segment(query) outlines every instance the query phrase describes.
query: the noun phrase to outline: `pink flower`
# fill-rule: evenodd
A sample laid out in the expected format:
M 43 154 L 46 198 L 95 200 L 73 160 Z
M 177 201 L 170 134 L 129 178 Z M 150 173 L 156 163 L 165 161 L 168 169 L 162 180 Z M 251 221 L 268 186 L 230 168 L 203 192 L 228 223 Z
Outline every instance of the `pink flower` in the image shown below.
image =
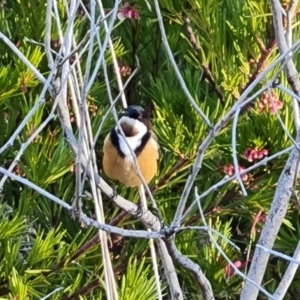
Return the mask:
M 234 174 L 234 166 L 231 164 L 226 164 L 223 169 L 223 172 L 228 175 L 231 176 Z
M 122 77 L 125 77 L 131 74 L 131 67 L 120 64 L 119 65 L 119 70 Z
M 232 277 L 235 273 L 235 269 L 230 265 L 227 265 L 225 268 L 225 274 L 227 278 L 228 278 Z M 238 269 L 239 269 L 244 265 L 246 264 L 241 262 L 242 261 L 238 261 L 240 260 L 236 261 L 232 264 Z
M 233 165 L 231 164 L 226 164 L 223 169 L 223 172 L 228 175 L 231 176 L 233 176 L 235 174 L 235 170 Z M 243 174 L 242 176 L 241 174 L 241 178 L 243 181 L 247 181 L 248 180 L 248 176 L 247 174 Z M 239 166 L 239 172 L 241 172 L 245 170 L 245 168 L 241 166 Z
M 248 148 L 247 148 L 242 156 L 250 162 L 254 162 L 252 161 L 261 159 L 268 154 L 268 150 L 264 149 L 259 150 L 255 148 L 254 149 Z
M 250 234 L 252 235 L 255 232 L 259 233 L 261 231 L 261 227 L 262 223 L 265 223 L 267 218 L 262 209 L 256 214 L 254 216 Z M 256 228 L 259 227 L 260 225 L 260 228 Z
M 259 100 L 258 105 L 260 114 L 266 111 L 267 110 L 272 114 L 276 114 L 277 110 L 281 109 L 283 106 L 283 104 L 273 92 L 265 92 Z
M 125 19 L 138 19 L 139 17 L 139 12 L 135 9 L 133 7 L 132 8 L 128 2 L 125 2 L 125 3 L 121 8 L 118 14 L 118 18 L 122 21 Z
M 252 261 L 250 260 L 246 261 L 242 261 L 238 260 L 233 262 L 233 266 L 232 266 L 228 264 L 225 268 L 225 276 L 228 278 L 232 277 L 236 272 L 235 268 L 239 270 L 247 265 Z

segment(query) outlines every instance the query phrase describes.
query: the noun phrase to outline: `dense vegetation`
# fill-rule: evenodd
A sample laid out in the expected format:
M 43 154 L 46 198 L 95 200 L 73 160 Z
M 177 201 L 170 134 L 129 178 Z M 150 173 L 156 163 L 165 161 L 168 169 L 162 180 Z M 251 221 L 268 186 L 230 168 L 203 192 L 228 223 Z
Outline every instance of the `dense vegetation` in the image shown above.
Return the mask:
M 260 0 L 237 1 L 205 0 L 175 1 L 161 0 L 160 4 L 167 36 L 174 57 L 189 90 L 199 106 L 214 125 L 232 107 L 241 94 L 268 65 L 278 57 L 269 1 Z M 102 275 L 103 269 L 96 228 L 84 227 L 64 209 L 25 185 L 9 178 L 1 185 L 0 205 L 0 299 L 39 299 L 57 289 L 50 299 L 83 299 L 106 299 Z M 208 133 L 208 127 L 188 101 L 178 81 L 164 49 L 152 1 L 137 1 L 120 5 L 120 13 L 126 19 L 116 21 L 112 37 L 124 82 L 139 64 L 139 69 L 125 90 L 128 104 L 141 104 L 151 112 L 155 132 L 162 148 L 158 174 L 150 186 L 166 225 L 172 221 L 180 196 L 196 155 L 198 146 Z M 219 243 L 226 254 L 243 272 L 247 272 L 255 245 L 271 204 L 278 179 L 288 155 L 283 155 L 242 177 L 249 196 L 242 196 L 239 184 L 235 180 L 213 191 L 200 201 L 208 224 L 240 247 L 239 252 L 225 240 L 217 237 Z M 274 88 L 271 96 L 265 91 L 240 114 L 237 130 L 237 150 L 240 167 L 244 168 L 293 144 L 278 120 L 278 113 L 287 129 L 293 136 L 294 128 L 290 96 Z M 65 140 L 58 118 L 53 118 L 24 151 L 13 171 L 70 204 L 75 192 L 75 158 Z M 7 45 L 0 41 L 0 148 L 7 143 L 12 135 L 39 98 L 43 85 L 17 57 Z M 0 29 L 44 76 L 50 73 L 44 49 L 46 1 L 1 1 Z M 120 299 L 156 299 L 149 249 L 146 240 L 133 238 L 112 238 L 111 249 L 114 270 L 117 278 Z M 201 266 L 212 286 L 216 299 L 238 299 L 244 280 L 229 269 L 228 264 L 209 240 L 205 232 L 190 230 L 177 234 L 176 243 L 179 250 Z M 200 194 L 234 171 L 232 160 L 232 120 L 216 137 L 205 154 L 202 168 L 195 183 Z M 53 104 L 49 93 L 10 147 L 0 150 L 0 167 L 8 168 L 31 135 L 49 115 Z M 298 242 L 300 226 L 298 204 L 293 198 L 278 237 L 274 249 L 291 256 Z M 87 98 L 94 134 L 109 106 L 103 72 L 101 68 Z M 143 225 L 113 205 L 107 197 L 103 196 L 106 221 L 117 226 L 132 229 L 142 229 Z M 288 263 L 280 259 L 272 258 L 264 278 L 265 287 L 270 292 L 274 291 Z M 190 273 L 178 266 L 179 279 L 187 299 L 201 299 L 199 288 Z M 78 42 L 82 40 L 90 25 L 83 8 L 79 7 L 75 22 L 74 33 Z M 101 170 L 101 149 L 104 138 L 114 122 L 112 117 L 105 124 L 96 146 L 101 176 L 111 184 Z M 119 91 L 112 66 L 111 52 L 107 51 L 106 56 L 112 93 L 115 98 Z M 201 226 L 203 222 L 198 210 L 194 208 L 182 225 Z M 137 202 L 137 191 L 118 184 L 117 191 L 125 198 Z M 300 292 L 300 277 L 298 273 L 285 299 L 294 299 Z M 63 29 L 67 29 L 68 17 L 63 1 L 56 1 Z M 82 210 L 90 216 L 95 216 L 93 200 L 87 197 Z M 59 34 L 53 21 L 51 45 L 55 51 L 59 46 Z M 293 35 L 299 37 L 298 14 L 295 15 Z M 108 14 L 113 6 L 112 1 L 105 1 L 103 4 Z M 266 82 L 266 77 L 251 93 L 258 91 Z M 85 53 L 80 62 L 83 69 L 87 66 Z M 281 75 L 280 83 L 288 87 L 285 77 Z M 90 1 L 83 1 L 88 12 Z M 87 181 L 83 190 L 91 191 Z M 188 204 L 195 199 L 192 191 Z M 106 35 L 100 24 L 101 37 Z M 295 54 L 295 63 L 300 62 Z M 92 70 L 98 61 L 93 61 Z M 166 299 L 168 289 L 165 284 Z

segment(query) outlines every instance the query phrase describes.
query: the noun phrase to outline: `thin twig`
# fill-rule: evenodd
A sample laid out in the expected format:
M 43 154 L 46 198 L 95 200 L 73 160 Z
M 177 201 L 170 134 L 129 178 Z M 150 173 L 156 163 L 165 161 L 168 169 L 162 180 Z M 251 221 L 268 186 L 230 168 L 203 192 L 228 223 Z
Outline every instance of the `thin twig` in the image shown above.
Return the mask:
M 156 239 L 165 237 L 163 232 L 154 231 L 150 232 L 143 230 L 127 230 L 123 229 L 113 226 L 105 224 L 101 224 L 82 213 L 80 218 L 87 226 L 91 226 L 109 233 L 114 233 L 126 237 L 126 236 L 130 237 L 145 238 L 147 239 L 152 238 Z M 1 173 L 17 181 L 34 190 L 39 194 L 51 200 L 66 209 L 70 212 L 74 212 L 74 208 L 66 202 L 53 195 L 30 181 L 26 179 L 12 173 L 1 167 L 0 168 L 0 173 Z M 150 213 L 148 213 L 140 217 L 140 221 L 141 220 L 152 223 L 152 225 L 157 218 Z M 128 211 L 134 211 L 138 208 L 133 203 L 122 198 L 121 200 L 126 204 Z M 151 217 L 151 222 L 149 217 Z
M 293 186 L 293 181 L 299 170 L 298 166 L 299 158 L 299 152 L 295 147 L 291 152 L 284 168 L 280 176 L 268 217 L 262 230 L 258 243 L 268 248 L 272 248 L 273 245 L 281 225 L 285 216 L 292 192 Z M 279 0 L 271 0 L 271 3 L 273 15 L 273 22 L 276 40 L 281 56 L 292 48 L 289 48 L 285 37 L 282 18 L 282 7 Z M 249 278 L 259 284 L 261 284 L 265 272 L 269 257 L 269 254 L 264 252 L 261 248 L 256 248 L 248 274 Z M 300 96 L 300 84 L 297 70 L 292 60 L 292 50 L 286 56 L 286 61 L 284 68 L 287 79 L 295 94 Z M 241 294 L 241 299 L 254 300 L 258 294 L 258 289 L 249 282 L 246 282 Z M 296 144 L 300 141 L 300 132 L 298 127 L 297 130 Z
M 273 295 L 277 300 L 283 300 L 286 295 L 287 291 L 293 280 L 299 267 L 300 261 L 300 242 L 298 242 L 298 244 L 293 256 L 293 258 L 294 262 L 290 260 L 290 263 L 283 276 L 276 290 Z M 272 253 L 273 254 L 280 257 L 279 255 Z
M 53 68 L 50 73 L 44 85 L 40 95 L 38 99 L 34 105 L 30 110 L 26 116 L 19 125 L 15 131 L 10 137 L 8 141 L 0 148 L 0 154 L 4 152 L 7 149 L 12 146 L 15 140 L 26 125 L 28 122 L 39 108 L 40 106 L 44 104 L 45 100 L 45 95 L 48 89 L 52 90 L 52 88 L 51 84 L 53 80 L 55 73 L 55 68 Z
M 41 300 L 45 300 L 49 298 L 49 297 L 55 293 L 56 293 L 61 290 L 65 288 L 61 287 L 59 287 L 57 288 L 47 295 L 39 299 Z
M 183 295 L 179 282 L 172 258 L 169 253 L 169 252 L 165 243 L 162 239 L 157 239 L 156 242 L 157 246 L 160 256 L 161 257 L 167 280 L 171 294 L 170 296 L 172 300 L 183 300 Z
M 243 196 L 247 196 L 247 192 L 244 185 L 240 175 L 239 165 L 237 156 L 236 145 L 236 136 L 238 119 L 241 108 L 238 106 L 235 113 L 233 121 L 232 132 L 232 154 L 233 158 L 234 166 L 236 177 L 239 183 L 242 190 Z
M 265 252 L 281 258 L 290 262 L 294 263 L 298 265 L 300 265 L 300 260 L 298 259 L 293 258 L 287 255 L 283 254 L 280 252 L 270 249 L 259 244 L 257 244 L 256 247 L 263 250 Z
M 208 233 L 210 240 L 223 257 L 239 276 L 241 276 L 243 279 L 252 284 L 263 293 L 271 299 L 277 300 L 274 297 L 258 284 L 256 282 L 249 278 L 239 270 L 225 253 L 219 245 L 209 230 Z M 197 200 L 199 211 L 201 215 L 202 221 L 204 225 L 204 226 L 208 227 L 202 209 L 198 193 L 197 192 L 197 188 L 195 188 L 195 196 Z
M 171 256 L 175 261 L 175 262 L 181 266 L 185 269 L 190 271 L 194 276 L 198 285 L 199 286 L 204 300 L 215 300 L 211 284 L 208 280 L 198 264 L 193 262 L 191 259 L 181 253 L 177 248 L 175 244 L 174 240 L 168 240 L 166 241 L 169 252 Z
M 273 160 L 283 155 L 288 153 L 296 147 L 293 145 L 291 146 L 286 148 L 278 152 L 271 156 L 267 157 L 266 157 L 260 161 L 249 167 L 240 172 L 240 176 L 248 173 L 253 170 L 257 169 L 259 167 L 267 164 L 268 162 Z M 199 194 L 199 199 L 201 200 L 212 192 L 216 191 L 219 188 L 225 184 L 231 181 L 236 179 L 236 174 L 234 174 L 234 175 L 230 177 L 227 175 L 220 181 L 214 185 L 212 186 L 200 195 Z M 182 217 L 181 222 L 182 222 L 190 215 L 194 208 L 197 204 L 197 201 L 194 201 L 186 211 Z M 298 145 L 299 148 L 300 146 L 300 142 L 296 144 Z
M 160 29 L 162 37 L 162 40 L 166 50 L 168 58 L 170 61 L 182 88 L 182 89 L 187 97 L 188 100 L 194 108 L 199 114 L 208 127 L 211 128 L 212 126 L 211 122 L 198 105 L 189 91 L 183 78 L 180 72 L 169 45 L 165 31 L 165 30 L 161 13 L 158 0 L 154 0 L 154 3 L 157 16 Z
M 21 157 L 26 149 L 31 143 L 45 127 L 54 117 L 55 116 L 54 112 L 56 108 L 57 104 L 57 101 L 54 103 L 50 113 L 44 122 L 32 133 L 30 137 L 26 142 L 22 144 L 20 149 L 10 166 L 9 166 L 8 170 L 10 173 L 19 161 Z M 7 179 L 7 177 L 6 175 L 2 177 L 0 183 L 0 190 L 2 190 L 4 184 Z
M 225 103 L 225 97 L 223 93 L 217 84 L 208 66 L 203 63 L 201 65 L 203 71 L 203 75 L 209 82 L 211 84 L 214 91 L 222 103 Z M 186 26 L 186 30 L 189 36 L 190 41 L 194 49 L 197 54 L 201 48 L 190 24 L 190 18 L 185 14 L 184 13 L 183 19 Z
M 92 1 L 90 7 L 91 13 L 88 17 L 90 21 L 90 34 L 87 63 L 84 77 L 82 80 L 82 73 L 80 65 L 77 63 L 80 84 L 82 87 L 81 92 L 78 84 L 75 85 L 75 93 L 81 97 L 78 98 L 79 102 L 73 100 L 73 105 L 77 114 L 76 113 L 77 124 L 79 124 L 79 137 L 76 155 L 77 169 L 76 198 L 77 206 L 80 210 L 81 202 L 81 196 L 83 189 L 83 181 L 81 178 L 81 159 L 84 157 L 91 157 L 91 161 L 87 161 L 87 167 L 93 170 L 90 174 L 90 183 L 92 190 L 93 198 L 95 202 L 95 210 L 98 223 L 105 223 L 104 210 L 102 200 L 102 196 L 100 190 L 96 188 L 96 183 L 94 174 L 98 172 L 97 168 L 95 151 L 89 147 L 93 142 L 92 128 L 87 106 L 86 102 L 86 98 L 90 88 L 90 74 L 91 62 L 93 58 L 94 38 L 95 34 L 99 40 L 99 33 L 96 29 L 95 18 L 95 1 Z M 103 264 L 105 277 L 106 295 L 109 300 L 118 299 L 117 289 L 107 242 L 107 236 L 105 232 L 99 230 L 99 235 L 101 242 L 101 247 L 103 259 Z M 77 77 L 74 75 L 74 82 L 78 82 Z M 116 14 L 117 7 L 116 6 L 114 12 Z M 94 69 L 93 74 L 98 71 Z M 77 214 L 80 213 L 77 209 Z M 82 149 L 84 153 L 82 156 Z M 102 56 L 104 58 L 103 53 Z
M 109 35 L 109 45 L 113 62 L 114 69 L 116 76 L 119 89 L 119 91 L 123 91 L 124 90 L 122 81 L 120 71 L 117 60 L 115 52 L 113 43 L 111 37 L 111 35 Z M 103 18 L 105 17 L 105 13 L 103 8 L 102 1 L 98 0 L 97 0 L 100 10 L 101 14 Z M 127 106 L 127 103 L 124 91 L 121 95 L 122 103 L 124 108 L 128 107 Z M 103 21 L 103 22 L 106 33 L 108 34 L 109 30 L 106 20 Z
M 289 4 L 289 7 L 286 13 L 287 22 L 285 38 L 286 38 L 287 45 L 289 48 L 292 44 L 292 22 L 296 8 L 298 4 L 298 0 L 291 0 Z M 293 99 L 292 97 L 293 105 L 294 122 L 296 129 L 297 130 L 298 130 L 300 126 L 300 119 L 299 104 L 294 97 Z
M 275 108 L 276 111 L 275 112 L 277 118 L 281 126 L 285 133 L 296 148 L 300 151 L 300 148 L 293 137 L 292 136 L 287 128 L 284 123 L 278 111 L 279 110 Z M 271 101 L 272 106 L 275 107 L 276 107 L 275 101 L 274 101 L 272 93 L 269 87 L 268 92 L 268 96 Z
M 21 52 L 5 35 L 1 32 L 0 33 L 0 39 L 4 41 L 4 42 L 13 52 L 28 68 L 43 84 L 47 84 L 47 80 L 44 77 Z M 51 86 L 48 87 L 51 88 Z
M 157 296 L 159 300 L 162 300 L 162 293 L 161 289 L 160 282 L 158 267 L 156 254 L 155 247 L 153 241 L 153 239 L 149 239 L 149 245 L 151 254 L 152 262 L 155 278 L 156 288 L 157 292 Z M 141 184 L 138 189 L 141 203 L 144 209 L 148 209 L 147 202 L 145 194 L 145 190 L 143 184 Z M 151 229 L 149 228 L 148 227 L 147 231 L 151 232 Z
M 197 155 L 194 163 L 191 169 L 190 175 L 188 177 L 177 208 L 174 219 L 171 226 L 176 228 L 179 227 L 185 206 L 187 200 L 194 182 L 199 171 L 201 169 L 203 157 L 206 150 L 215 137 L 234 115 L 238 107 L 242 107 L 242 104 L 245 104 L 248 96 L 253 90 L 260 81 L 264 79 L 269 72 L 282 61 L 289 63 L 285 59 L 289 53 L 298 48 L 300 44 L 300 40 L 298 40 L 292 47 L 288 49 L 282 54 L 274 61 L 263 71 L 256 78 L 248 87 L 243 93 L 238 100 L 225 115 L 210 131 L 204 140 L 198 148 Z M 267 83 L 267 86 L 263 87 L 265 90 L 270 83 Z
M 54 67 L 54 63 L 52 55 L 51 44 L 51 38 L 52 12 L 52 1 L 54 0 L 47 0 L 46 20 L 45 31 L 45 36 L 44 40 L 45 46 L 45 51 L 48 63 L 48 66 L 50 70 Z

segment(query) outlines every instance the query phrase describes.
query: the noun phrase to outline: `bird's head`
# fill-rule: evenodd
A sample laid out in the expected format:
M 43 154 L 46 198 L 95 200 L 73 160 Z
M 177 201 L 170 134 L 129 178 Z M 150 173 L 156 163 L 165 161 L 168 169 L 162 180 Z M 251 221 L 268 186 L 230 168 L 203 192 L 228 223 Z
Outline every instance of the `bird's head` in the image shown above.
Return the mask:
M 147 131 L 152 129 L 152 125 L 150 121 L 150 118 L 148 113 L 145 109 L 140 106 L 136 105 L 130 105 L 119 113 L 120 124 L 122 125 L 122 123 L 133 124 L 139 122 L 143 124 L 147 127 Z
M 124 109 L 119 113 L 119 117 L 125 116 L 134 119 L 141 120 L 147 118 L 149 118 L 147 113 L 141 106 L 135 105 L 131 105 Z

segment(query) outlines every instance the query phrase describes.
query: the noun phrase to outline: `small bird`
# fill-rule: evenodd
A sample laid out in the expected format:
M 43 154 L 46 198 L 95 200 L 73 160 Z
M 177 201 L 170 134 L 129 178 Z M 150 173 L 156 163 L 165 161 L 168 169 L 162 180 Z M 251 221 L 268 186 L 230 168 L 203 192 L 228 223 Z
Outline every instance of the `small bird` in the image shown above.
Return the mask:
M 132 151 L 135 153 L 141 173 L 146 183 L 149 183 L 156 173 L 157 169 L 157 163 L 159 156 L 159 147 L 156 137 L 152 131 L 152 125 L 149 117 L 147 113 L 142 107 L 135 105 L 131 105 L 123 110 L 120 114 L 118 124 L 123 130 L 127 144 L 125 141 L 117 125 L 115 126 L 107 136 L 104 141 L 103 152 L 103 168 L 106 175 L 112 179 L 117 180 L 129 187 L 139 187 L 142 183 L 136 171 L 136 168 Z

